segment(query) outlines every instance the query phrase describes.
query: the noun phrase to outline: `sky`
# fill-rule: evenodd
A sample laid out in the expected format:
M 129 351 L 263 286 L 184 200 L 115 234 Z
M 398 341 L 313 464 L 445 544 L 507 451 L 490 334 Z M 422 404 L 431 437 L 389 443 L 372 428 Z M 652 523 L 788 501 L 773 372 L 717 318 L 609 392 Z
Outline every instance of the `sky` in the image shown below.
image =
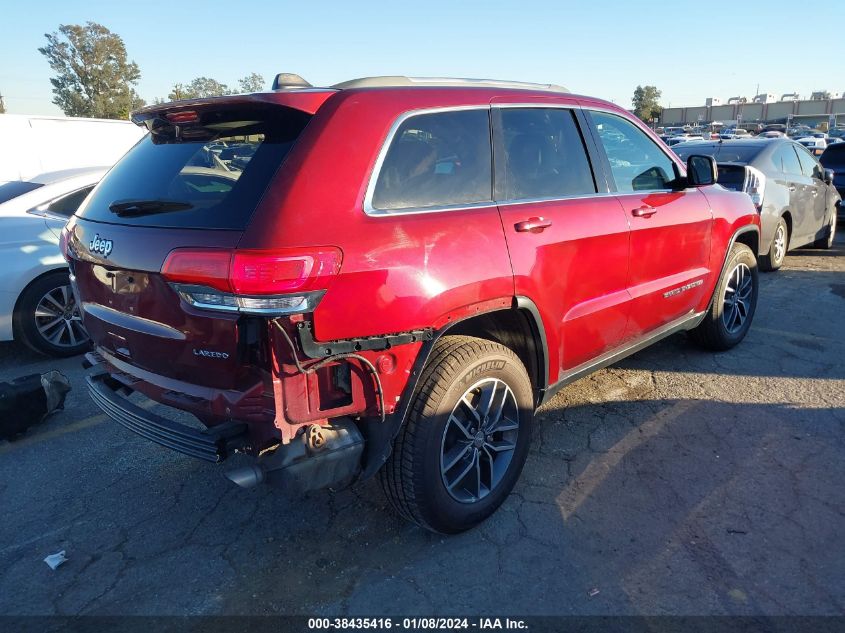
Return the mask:
M 658 86 L 663 107 L 703 105 L 706 97 L 754 96 L 756 90 L 777 95 L 796 91 L 807 97 L 813 90 L 845 91 L 845 75 L 817 44 L 829 38 L 821 24 L 843 24 L 845 3 L 838 0 L 799 10 L 797 3 L 780 0 L 638 2 L 610 0 L 578 1 L 419 0 L 415 2 L 352 2 L 218 1 L 182 2 L 91 0 L 5 2 L 0 30 L 0 87 L 8 112 L 23 114 L 62 114 L 52 102 L 49 64 L 36 49 L 46 43 L 44 35 L 61 25 L 96 21 L 123 37 L 129 58 L 139 64 L 142 75 L 136 91 L 149 102 L 167 95 L 173 85 L 206 75 L 236 88 L 238 78 L 257 72 L 270 82 L 277 72 L 296 72 L 315 85 L 328 85 L 356 77 L 387 75 L 488 78 L 562 84 L 574 92 L 608 99 L 628 108 L 637 84 Z M 805 20 L 820 25 L 803 31 L 796 23 Z

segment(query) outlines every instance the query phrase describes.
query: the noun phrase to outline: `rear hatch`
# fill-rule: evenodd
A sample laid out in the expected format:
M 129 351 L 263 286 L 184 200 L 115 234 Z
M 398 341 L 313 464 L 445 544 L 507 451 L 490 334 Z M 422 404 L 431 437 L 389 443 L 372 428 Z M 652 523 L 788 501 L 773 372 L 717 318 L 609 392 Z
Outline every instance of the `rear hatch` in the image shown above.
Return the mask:
M 228 98 L 144 110 L 135 119 L 151 131 L 105 177 L 68 226 L 67 250 L 86 325 L 96 345 L 113 357 L 154 374 L 221 389 L 239 388 L 250 375 L 244 343 L 250 335 L 246 317 L 222 304 L 216 309 L 198 308 L 196 299 L 212 295 L 188 295 L 161 272 L 178 253 L 187 254 L 178 264 L 199 279 L 226 277 L 226 271 L 211 270 L 234 249 L 270 182 L 312 116 L 306 112 L 261 100 Z M 207 262 L 204 253 L 215 255 Z

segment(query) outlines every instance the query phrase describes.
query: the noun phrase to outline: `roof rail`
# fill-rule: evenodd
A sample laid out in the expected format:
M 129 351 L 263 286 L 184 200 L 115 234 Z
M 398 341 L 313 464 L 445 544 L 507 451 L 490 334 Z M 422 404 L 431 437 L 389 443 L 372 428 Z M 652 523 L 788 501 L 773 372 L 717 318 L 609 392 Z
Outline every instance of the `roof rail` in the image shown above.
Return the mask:
M 566 93 L 570 92 L 565 87 L 553 84 L 543 84 L 486 79 L 448 78 L 420 77 L 392 76 L 378 76 L 348 80 L 329 87 L 339 90 L 358 88 L 399 87 L 471 87 L 528 90 L 537 90 Z

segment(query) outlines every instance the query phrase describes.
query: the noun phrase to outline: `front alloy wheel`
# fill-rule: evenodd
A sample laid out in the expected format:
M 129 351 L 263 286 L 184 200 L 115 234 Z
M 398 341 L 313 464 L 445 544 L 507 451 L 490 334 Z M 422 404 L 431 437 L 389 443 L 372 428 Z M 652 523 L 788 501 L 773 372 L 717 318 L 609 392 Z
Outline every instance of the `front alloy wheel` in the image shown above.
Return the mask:
M 751 313 L 751 299 L 753 288 L 753 283 L 751 271 L 747 264 L 739 262 L 729 274 L 723 297 L 723 304 L 722 321 L 727 332 L 732 335 L 740 331 Z
M 757 262 L 753 252 L 746 244 L 734 243 L 731 248 L 725 265 L 724 272 L 717 285 L 710 306 L 697 327 L 690 332 L 692 338 L 701 346 L 714 351 L 724 351 L 738 344 L 748 332 L 756 309 L 759 285 Z
M 785 220 L 782 216 L 778 221 L 774 233 L 773 239 L 767 252 L 761 256 L 759 261 L 760 269 L 767 271 L 773 271 L 778 269 L 783 265 L 789 246 L 789 231 Z

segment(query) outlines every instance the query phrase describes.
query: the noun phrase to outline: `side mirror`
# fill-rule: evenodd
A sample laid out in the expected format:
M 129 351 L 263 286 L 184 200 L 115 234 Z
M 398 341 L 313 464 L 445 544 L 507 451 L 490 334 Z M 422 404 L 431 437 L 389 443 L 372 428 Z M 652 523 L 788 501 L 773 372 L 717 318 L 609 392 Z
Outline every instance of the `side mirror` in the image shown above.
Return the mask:
M 830 169 L 824 169 L 824 175 L 823 179 L 825 183 L 829 185 L 833 185 L 834 177 L 834 171 Z
M 716 184 L 718 179 L 718 170 L 716 162 L 712 156 L 702 155 L 690 155 L 687 160 L 687 177 L 688 185 L 692 187 L 701 187 Z

